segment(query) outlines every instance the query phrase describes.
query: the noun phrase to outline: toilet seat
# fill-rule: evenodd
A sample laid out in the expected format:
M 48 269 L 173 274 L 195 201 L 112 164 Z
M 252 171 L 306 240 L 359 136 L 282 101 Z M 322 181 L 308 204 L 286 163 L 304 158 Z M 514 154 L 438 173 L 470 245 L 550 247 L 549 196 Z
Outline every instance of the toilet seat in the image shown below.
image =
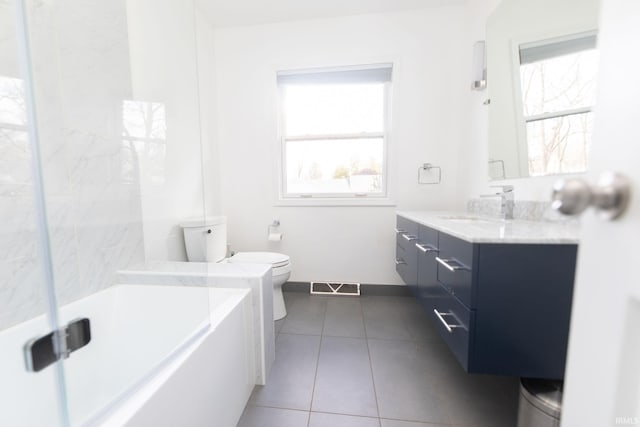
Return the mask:
M 269 252 L 239 252 L 228 259 L 228 262 L 255 264 L 270 264 L 274 269 L 277 268 L 284 267 L 290 264 L 290 257 L 284 254 Z
M 291 264 L 286 264 L 286 265 L 279 267 L 272 267 L 272 274 L 275 278 L 275 276 L 284 275 L 292 272 Z

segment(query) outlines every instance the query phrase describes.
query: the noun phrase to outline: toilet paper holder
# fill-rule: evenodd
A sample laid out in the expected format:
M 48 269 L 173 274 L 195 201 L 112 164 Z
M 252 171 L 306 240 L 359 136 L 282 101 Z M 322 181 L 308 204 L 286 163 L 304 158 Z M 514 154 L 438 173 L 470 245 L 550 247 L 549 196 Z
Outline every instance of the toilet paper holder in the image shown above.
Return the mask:
M 276 229 L 280 226 L 280 222 L 279 220 L 275 220 L 269 225 L 268 226 L 268 231 L 267 233 L 268 235 L 272 233 L 277 231 Z
M 267 239 L 270 241 L 277 242 L 282 240 L 282 233 L 278 231 L 278 227 L 280 226 L 280 222 L 279 220 L 275 220 L 268 226 Z

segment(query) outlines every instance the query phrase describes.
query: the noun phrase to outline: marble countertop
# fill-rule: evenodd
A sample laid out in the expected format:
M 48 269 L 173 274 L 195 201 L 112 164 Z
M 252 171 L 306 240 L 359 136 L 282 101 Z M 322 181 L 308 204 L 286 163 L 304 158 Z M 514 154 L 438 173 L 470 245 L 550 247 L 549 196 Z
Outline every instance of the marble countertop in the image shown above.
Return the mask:
M 398 211 L 397 215 L 469 242 L 476 243 L 534 244 L 577 244 L 579 240 L 579 225 L 574 222 L 528 221 L 524 220 L 503 220 L 498 218 L 482 216 L 476 214 L 465 212 L 435 211 Z

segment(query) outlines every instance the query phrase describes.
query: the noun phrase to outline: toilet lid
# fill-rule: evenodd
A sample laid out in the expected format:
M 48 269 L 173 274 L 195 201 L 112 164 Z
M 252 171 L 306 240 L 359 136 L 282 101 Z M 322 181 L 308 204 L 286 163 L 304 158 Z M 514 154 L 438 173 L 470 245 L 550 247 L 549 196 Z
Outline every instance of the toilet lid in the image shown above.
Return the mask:
M 229 262 L 262 264 L 269 264 L 273 267 L 279 267 L 289 264 L 290 257 L 284 254 L 269 252 L 239 252 L 229 258 Z

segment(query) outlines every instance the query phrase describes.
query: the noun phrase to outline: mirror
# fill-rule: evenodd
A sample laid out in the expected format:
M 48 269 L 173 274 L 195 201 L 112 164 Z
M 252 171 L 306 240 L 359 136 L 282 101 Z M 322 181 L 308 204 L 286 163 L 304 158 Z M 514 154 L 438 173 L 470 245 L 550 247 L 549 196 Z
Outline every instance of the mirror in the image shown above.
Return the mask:
M 495 180 L 585 172 L 588 167 L 598 60 L 598 53 L 596 47 L 599 0 L 502 0 L 487 21 L 487 72 L 489 99 L 489 178 Z

